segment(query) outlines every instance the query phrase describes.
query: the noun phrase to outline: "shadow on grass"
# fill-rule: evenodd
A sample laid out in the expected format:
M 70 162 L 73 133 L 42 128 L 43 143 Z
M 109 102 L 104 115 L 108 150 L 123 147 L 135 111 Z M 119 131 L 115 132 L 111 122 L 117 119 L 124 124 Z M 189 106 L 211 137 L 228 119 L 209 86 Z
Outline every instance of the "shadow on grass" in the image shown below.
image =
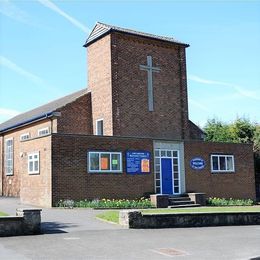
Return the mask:
M 67 228 L 76 227 L 77 227 L 77 225 L 69 223 L 51 222 L 42 222 L 41 225 L 42 234 L 52 234 L 65 233 L 69 233 L 63 229 Z

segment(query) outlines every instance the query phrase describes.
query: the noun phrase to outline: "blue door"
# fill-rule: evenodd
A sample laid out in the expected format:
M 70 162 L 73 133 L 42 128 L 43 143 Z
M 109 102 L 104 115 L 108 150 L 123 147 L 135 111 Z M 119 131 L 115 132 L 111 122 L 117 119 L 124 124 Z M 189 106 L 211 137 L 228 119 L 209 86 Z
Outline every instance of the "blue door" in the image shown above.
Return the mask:
M 162 194 L 173 194 L 173 190 L 172 173 L 172 159 L 168 158 L 162 158 L 161 161 L 161 165 L 162 183 Z

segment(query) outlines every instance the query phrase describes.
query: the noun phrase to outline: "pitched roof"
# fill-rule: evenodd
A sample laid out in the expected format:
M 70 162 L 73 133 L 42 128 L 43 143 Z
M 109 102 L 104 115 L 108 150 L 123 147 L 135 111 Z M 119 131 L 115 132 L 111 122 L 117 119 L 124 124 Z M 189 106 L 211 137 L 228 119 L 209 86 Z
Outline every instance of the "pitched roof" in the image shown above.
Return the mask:
M 84 45 L 84 47 L 86 47 L 100 38 L 113 31 L 116 32 L 120 32 L 128 34 L 140 36 L 142 37 L 154 39 L 168 42 L 177 44 L 182 45 L 186 47 L 189 47 L 189 45 L 185 43 L 179 41 L 171 37 L 160 36 L 142 32 L 140 32 L 133 30 L 119 27 L 106 24 L 99 22 L 97 22 L 95 26 L 86 41 Z
M 71 94 L 50 102 L 46 104 L 29 111 L 18 115 L 5 122 L 1 124 L 0 125 L 0 133 L 5 132 L 18 127 L 28 124 L 37 120 L 39 120 L 50 117 L 54 115 L 53 113 L 58 109 L 74 101 L 89 92 L 88 91 L 87 89 L 82 89 L 82 90 L 75 92 Z

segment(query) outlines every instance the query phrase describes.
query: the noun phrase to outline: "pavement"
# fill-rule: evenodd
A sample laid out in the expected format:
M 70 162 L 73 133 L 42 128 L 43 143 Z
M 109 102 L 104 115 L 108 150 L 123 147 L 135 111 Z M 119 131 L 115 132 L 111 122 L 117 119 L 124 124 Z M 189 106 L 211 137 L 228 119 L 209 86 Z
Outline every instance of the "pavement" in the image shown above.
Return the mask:
M 0 238 L 0 260 L 27 259 L 135 259 L 167 259 L 171 258 L 178 259 L 229 259 L 260 259 L 260 226 L 241 226 L 219 227 L 188 228 L 156 229 L 142 229 L 136 230 L 123 228 L 118 225 L 108 223 L 97 220 L 95 216 L 99 211 L 88 209 L 43 209 L 42 214 L 42 221 L 44 229 L 44 234 L 35 236 L 30 236 L 10 237 Z M 16 207 L 22 207 L 30 205 L 21 205 L 17 199 L 9 198 L 0 198 L 0 210 L 13 215 Z

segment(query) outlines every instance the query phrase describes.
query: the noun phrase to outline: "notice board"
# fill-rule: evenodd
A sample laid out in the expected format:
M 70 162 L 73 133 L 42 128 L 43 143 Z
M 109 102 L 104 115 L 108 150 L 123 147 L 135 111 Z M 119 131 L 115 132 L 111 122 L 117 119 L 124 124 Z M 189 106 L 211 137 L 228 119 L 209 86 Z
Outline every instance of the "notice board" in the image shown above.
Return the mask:
M 126 154 L 126 173 L 129 174 L 148 174 L 150 173 L 151 155 L 149 151 L 127 151 Z

